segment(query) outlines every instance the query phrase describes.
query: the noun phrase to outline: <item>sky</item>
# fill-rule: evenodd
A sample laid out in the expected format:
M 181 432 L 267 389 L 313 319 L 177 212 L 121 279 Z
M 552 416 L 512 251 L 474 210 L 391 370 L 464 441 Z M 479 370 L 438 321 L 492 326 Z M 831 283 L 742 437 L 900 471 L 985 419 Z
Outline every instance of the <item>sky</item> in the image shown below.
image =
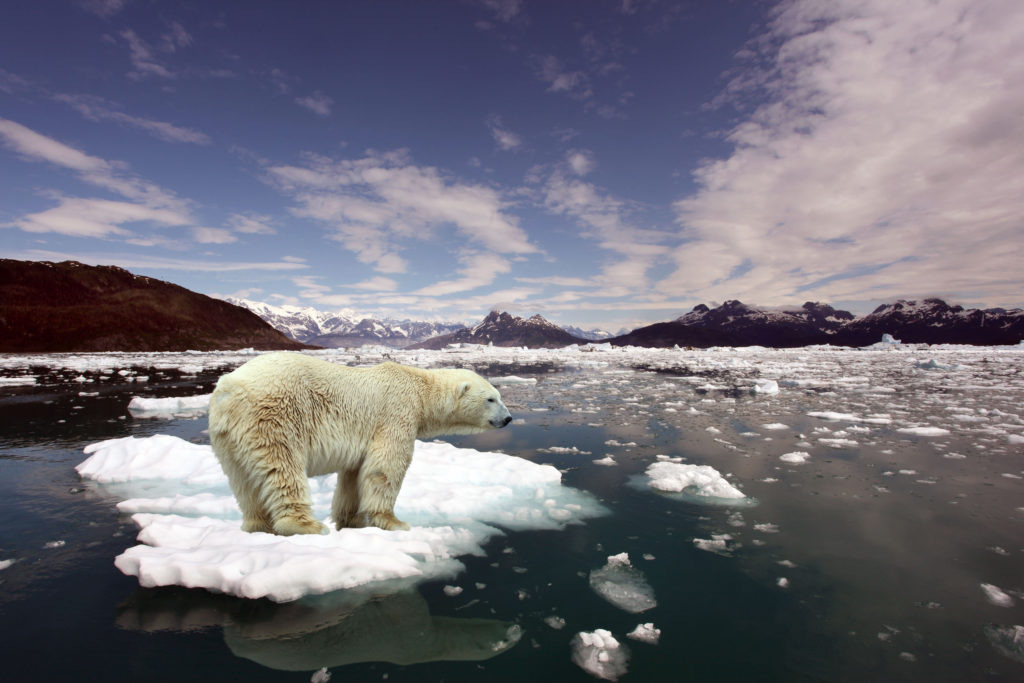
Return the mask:
M 494 309 L 612 331 L 679 317 L 697 304 L 735 299 L 760 306 L 794 306 L 820 300 L 861 314 L 893 299 L 938 296 L 968 306 L 1024 306 L 1024 4 L 1018 0 L 549 1 L 527 0 L 228 2 L 125 0 L 8 2 L 0 19 L 0 257 L 115 265 L 207 294 L 399 319 L 476 321 Z

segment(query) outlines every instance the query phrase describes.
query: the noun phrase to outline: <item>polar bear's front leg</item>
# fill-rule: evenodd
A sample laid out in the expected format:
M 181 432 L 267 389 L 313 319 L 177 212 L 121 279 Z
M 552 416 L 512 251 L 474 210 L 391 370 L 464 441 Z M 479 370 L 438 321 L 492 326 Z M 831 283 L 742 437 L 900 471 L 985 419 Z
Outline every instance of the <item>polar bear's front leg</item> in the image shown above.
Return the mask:
M 411 526 L 394 516 L 394 506 L 412 455 L 412 442 L 405 446 L 397 447 L 391 445 L 370 449 L 358 476 L 359 505 L 357 516 L 360 520 L 365 519 L 367 525 L 387 530 L 408 530 Z

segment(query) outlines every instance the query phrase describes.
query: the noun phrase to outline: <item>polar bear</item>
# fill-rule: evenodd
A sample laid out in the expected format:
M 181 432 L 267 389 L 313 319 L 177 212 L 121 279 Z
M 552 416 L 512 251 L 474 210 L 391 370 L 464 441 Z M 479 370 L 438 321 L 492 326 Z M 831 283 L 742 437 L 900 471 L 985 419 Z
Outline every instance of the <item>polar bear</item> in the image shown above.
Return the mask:
M 308 477 L 337 472 L 338 481 L 332 504 L 332 518 L 336 528 L 374 526 L 387 530 L 410 528 L 394 516 L 394 504 L 413 453 L 414 440 L 449 434 L 473 433 L 506 426 L 512 419 L 497 390 L 480 375 L 466 369 L 422 369 L 386 362 L 373 367 L 350 368 L 293 352 L 276 352 L 259 356 L 220 378 L 210 400 L 209 430 L 212 447 L 228 478 L 243 515 L 242 530 L 283 535 L 328 533 L 327 528 L 312 516 Z

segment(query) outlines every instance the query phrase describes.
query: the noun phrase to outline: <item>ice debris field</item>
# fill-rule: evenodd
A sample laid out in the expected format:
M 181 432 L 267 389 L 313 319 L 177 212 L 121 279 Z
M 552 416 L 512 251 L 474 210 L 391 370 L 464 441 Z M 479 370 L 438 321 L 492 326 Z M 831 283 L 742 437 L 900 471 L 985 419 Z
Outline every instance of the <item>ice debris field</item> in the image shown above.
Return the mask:
M 386 586 L 457 577 L 462 570 L 460 557 L 482 554 L 489 539 L 511 530 L 562 529 L 618 512 L 586 491 L 563 484 L 567 470 L 602 471 L 665 505 L 700 506 L 700 528 L 679 543 L 719 561 L 758 564 L 773 589 L 796 597 L 813 575 L 803 572 L 810 565 L 866 607 L 843 614 L 862 646 L 893 648 L 900 662 L 957 662 L 958 641 L 937 645 L 929 655 L 914 655 L 931 636 L 927 621 L 908 627 L 893 626 L 901 611 L 883 621 L 871 620 L 920 594 L 912 609 L 935 611 L 1009 658 L 1024 662 L 1024 631 L 1016 615 L 1024 599 L 1019 570 L 1019 525 L 1024 519 L 1024 347 L 914 346 L 891 341 L 863 349 L 812 347 L 798 349 L 728 348 L 698 350 L 629 348 L 591 345 L 554 350 L 456 346 L 441 351 L 329 350 L 310 353 L 338 363 L 367 366 L 387 359 L 422 367 L 470 367 L 490 378 L 501 390 L 519 425 L 601 431 L 603 443 L 552 438 L 521 454 L 562 469 L 501 453 L 459 448 L 441 442 L 419 443 L 396 512 L 414 526 L 408 533 L 351 528 L 325 536 L 289 538 L 240 532 L 237 506 L 210 448 L 166 435 L 109 440 L 90 445 L 78 472 L 112 497 L 139 528 L 138 543 L 115 558 L 116 566 L 146 586 L 180 585 L 283 602 L 360 585 Z M 127 409 L 135 419 L 194 418 L 205 414 L 210 394 L 165 398 L 145 389 L 152 377 L 214 375 L 237 367 L 256 353 L 22 355 L 0 357 L 4 386 L 29 386 L 54 381 L 39 368 L 48 368 L 89 396 L 91 382 L 128 381 L 136 395 Z M 580 572 L 594 594 L 625 614 L 656 621 L 669 588 L 648 579 L 644 570 L 655 557 L 644 548 L 629 555 L 618 544 L 602 554 L 607 560 Z M 631 639 L 646 647 L 662 638 L 653 622 L 609 630 L 581 623 L 572 640 L 572 660 L 590 674 L 613 681 L 628 672 Z M 903 570 L 881 585 L 872 572 L 848 573 L 846 557 L 871 558 Z M 325 476 L 311 480 L 316 514 L 327 521 L 334 481 Z M 555 613 L 542 619 L 553 631 L 568 624 Z M 678 434 L 678 446 L 657 440 L 656 434 Z M 918 526 L 941 515 L 943 526 Z M 461 587 L 450 585 L 444 595 L 458 595 Z M 880 555 L 877 538 L 888 539 Z

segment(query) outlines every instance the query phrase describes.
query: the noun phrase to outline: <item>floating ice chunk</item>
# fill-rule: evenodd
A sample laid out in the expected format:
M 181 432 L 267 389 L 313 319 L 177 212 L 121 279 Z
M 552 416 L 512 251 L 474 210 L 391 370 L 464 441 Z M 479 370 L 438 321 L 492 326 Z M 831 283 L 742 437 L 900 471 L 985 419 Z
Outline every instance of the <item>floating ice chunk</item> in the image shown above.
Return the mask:
M 463 592 L 463 588 L 459 586 L 449 585 L 445 585 L 442 590 L 445 595 L 449 597 L 454 597 L 459 595 Z
M 555 630 L 560 630 L 565 627 L 566 623 L 565 619 L 556 615 L 552 615 L 545 618 L 544 621 L 549 627 Z
M 918 436 L 942 436 L 949 435 L 950 431 L 943 428 L 928 426 L 916 426 L 912 427 L 907 427 L 896 429 L 900 433 Z
M 614 605 L 630 613 L 640 613 L 657 606 L 653 590 L 647 582 L 642 572 L 632 566 L 627 553 L 609 556 L 606 566 L 590 572 L 589 582 L 592 589 Z
M 779 533 L 779 528 L 777 524 L 771 523 L 761 523 L 754 525 L 754 529 L 762 533 Z
M 857 441 L 849 439 L 839 438 L 819 438 L 817 442 L 832 448 L 849 448 L 856 447 L 859 445 Z
M 790 583 L 787 577 L 781 577 L 777 579 L 776 584 L 779 587 L 785 589 L 789 587 Z
M 1024 444 L 1024 435 L 1012 434 L 1007 436 L 1008 443 L 1016 445 Z
M 488 378 L 491 384 L 495 386 L 523 384 L 537 384 L 537 378 L 524 378 L 516 376 L 505 376 L 503 377 L 496 377 Z
M 783 461 L 794 464 L 805 464 L 810 456 L 809 453 L 797 451 L 784 454 L 778 458 Z
M 34 376 L 17 376 L 15 377 L 0 377 L 0 386 L 6 387 L 19 386 L 28 386 L 37 384 L 37 378 Z
M 376 528 L 335 530 L 328 534 L 285 537 L 270 534 L 242 532 L 236 504 L 212 450 L 171 436 L 161 435 L 140 439 L 128 437 L 87 446 L 90 457 L 77 467 L 80 474 L 128 497 L 121 508 L 140 511 L 132 517 L 141 529 L 138 544 L 117 557 L 114 564 L 125 574 L 137 576 L 142 586 L 178 585 L 204 588 L 243 597 L 289 601 L 304 596 L 393 579 L 412 581 L 453 578 L 462 568 L 458 555 L 483 554 L 482 545 L 498 531 L 492 524 L 512 529 L 558 529 L 604 512 L 590 495 L 561 485 L 558 469 L 506 455 L 458 448 L 442 442 L 415 442 L 415 454 L 397 502 L 397 515 L 414 525 L 409 532 L 385 532 Z M 333 476 L 310 479 L 314 516 L 327 521 L 331 505 Z
M 694 538 L 692 542 L 697 549 L 725 556 L 731 555 L 733 537 L 728 534 L 713 534 L 711 539 Z
M 993 646 L 1000 654 L 1020 662 L 1024 662 L 1024 626 L 1018 625 L 1001 625 L 991 624 L 984 627 L 985 635 Z
M 761 425 L 762 428 L 768 430 L 785 430 L 790 428 L 789 426 L 781 423 L 769 423 Z
M 13 565 L 15 561 L 14 559 L 8 559 L 6 560 L 0 560 L 0 570 L 6 569 Z
M 654 623 L 645 623 L 637 625 L 633 631 L 627 634 L 628 638 L 655 645 L 659 642 L 661 633 L 660 629 L 654 627 Z
M 597 629 L 592 632 L 581 632 L 576 634 L 572 641 L 572 660 L 585 671 L 596 677 L 606 680 L 615 681 L 627 672 L 628 652 L 625 647 L 619 643 L 609 631 L 602 629 Z
M 854 414 L 829 411 L 813 411 L 807 413 L 808 416 L 831 421 L 844 421 L 862 423 L 885 425 L 891 424 L 892 421 L 890 416 L 885 414 L 870 415 L 866 417 L 862 417 Z
M 773 380 L 757 380 L 753 389 L 754 393 L 770 395 L 778 394 L 780 390 L 777 381 Z
M 1012 607 L 1015 601 L 1006 593 L 998 587 L 992 584 L 982 583 L 980 585 L 984 593 L 986 598 L 991 604 L 1001 607 Z
M 133 397 L 129 403 L 128 408 L 133 417 L 142 418 L 161 418 L 168 419 L 179 415 L 196 416 L 204 414 L 208 412 L 211 394 L 184 397 L 156 398 Z
M 685 464 L 669 462 L 658 462 L 649 466 L 645 472 L 649 480 L 649 486 L 654 489 L 667 492 L 683 492 L 707 499 L 718 499 L 737 500 L 746 498 L 745 494 L 726 480 L 717 470 L 710 466 Z
M 540 452 L 546 452 L 556 454 L 573 454 L 588 455 L 592 452 L 582 450 L 574 446 L 567 447 L 559 446 L 550 446 L 552 447 L 536 449 Z
M 592 460 L 594 464 L 605 466 L 615 466 L 619 463 L 610 455 L 606 455 L 604 458 Z

